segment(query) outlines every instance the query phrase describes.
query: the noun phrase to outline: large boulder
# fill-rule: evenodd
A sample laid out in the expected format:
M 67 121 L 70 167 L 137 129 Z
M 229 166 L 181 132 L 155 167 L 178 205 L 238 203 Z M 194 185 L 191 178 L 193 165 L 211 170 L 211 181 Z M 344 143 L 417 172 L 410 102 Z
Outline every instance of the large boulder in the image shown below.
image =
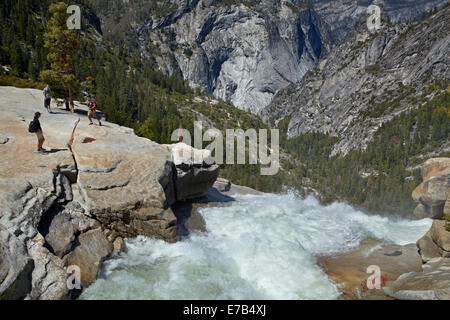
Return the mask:
M 132 237 L 137 235 L 154 236 L 150 228 L 135 228 L 141 225 L 140 221 L 133 221 L 137 215 L 133 212 L 163 212 L 169 210 L 169 206 L 175 201 L 173 186 L 173 166 L 171 162 L 171 154 L 167 149 L 147 139 L 136 137 L 133 132 L 124 131 L 120 129 L 111 130 L 103 127 L 93 127 L 91 132 L 79 131 L 75 139 L 73 149 L 79 172 L 77 182 L 81 202 L 89 215 L 99 220 L 104 228 L 117 231 L 121 237 Z M 167 216 L 153 215 L 152 224 L 158 230 L 167 228 Z M 164 237 L 165 233 L 158 233 Z
M 446 221 L 442 220 L 434 220 L 432 226 L 430 230 L 430 235 L 434 242 L 438 247 L 438 249 L 442 257 L 450 258 L 450 232 L 449 232 L 445 229 L 446 223 Z
M 40 227 L 40 231 L 45 238 L 46 243 L 53 253 L 59 257 L 62 258 L 74 248 L 76 243 L 76 239 L 79 234 L 91 229 L 100 227 L 99 222 L 93 219 L 87 217 L 81 213 L 73 210 L 73 206 L 70 205 L 62 210 L 60 208 L 51 211 L 41 220 Z
M 386 294 L 396 299 L 409 300 L 450 300 L 450 259 L 442 258 L 436 258 L 423 265 L 423 272 L 411 272 L 403 274 L 395 281 L 388 286 L 384 287 L 383 290 Z
M 29 256 L 23 243 L 18 240 L 15 236 L 11 234 L 0 225 L 0 300 L 11 300 L 24 299 L 31 291 L 31 278 L 34 267 L 33 261 Z
M 448 204 L 450 185 L 450 158 L 434 158 L 426 161 L 422 166 L 421 171 L 423 182 L 413 191 L 412 196 L 414 200 L 418 202 L 418 205 L 414 211 L 415 216 L 419 218 L 431 218 L 438 219 L 442 217 L 444 213 L 444 207 L 448 209 Z
M 217 179 L 219 171 L 219 167 L 213 163 L 215 163 L 210 150 L 200 150 L 183 143 L 179 143 L 171 145 L 165 145 L 171 153 L 173 161 L 176 167 L 177 175 L 175 181 L 176 200 L 183 201 L 204 197 Z
M 425 263 L 433 259 L 441 256 L 440 249 L 439 251 L 439 246 L 435 243 L 429 230 L 423 237 L 416 242 L 416 244 L 419 249 L 419 253 L 422 257 L 422 261 Z
M 67 257 L 67 266 L 76 266 L 80 268 L 81 276 L 81 284 L 84 289 L 91 284 L 97 277 L 101 264 L 106 258 L 110 256 L 114 249 L 112 244 L 108 240 L 100 228 L 88 231 L 80 235 L 78 239 L 79 244 Z
M 67 284 L 67 276 L 65 265 L 62 259 L 54 255 L 44 246 L 45 240 L 39 233 L 32 241 L 28 242 L 28 251 L 33 259 L 35 266 L 32 276 L 32 290 L 29 298 L 36 300 L 56 300 L 67 299 L 69 291 Z
M 217 191 L 222 192 L 226 192 L 230 191 L 231 187 L 231 183 L 229 180 L 222 178 L 218 178 L 214 184 L 213 187 L 217 189 Z

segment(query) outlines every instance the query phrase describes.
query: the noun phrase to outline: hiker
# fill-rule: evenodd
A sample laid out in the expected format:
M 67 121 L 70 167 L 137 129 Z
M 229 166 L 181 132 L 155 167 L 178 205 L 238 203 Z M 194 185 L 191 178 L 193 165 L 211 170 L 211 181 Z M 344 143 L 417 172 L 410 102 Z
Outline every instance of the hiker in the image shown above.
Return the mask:
M 36 112 L 33 120 L 30 122 L 29 127 L 29 132 L 34 133 L 36 134 L 38 141 L 37 148 L 37 152 L 40 153 L 46 152 L 46 150 L 42 147 L 45 140 L 41 126 L 39 120 L 41 114 L 40 112 Z
M 47 86 L 43 89 L 44 101 L 44 106 L 50 114 L 51 112 L 52 114 L 51 107 L 51 91 L 48 84 L 45 85 Z
M 90 122 L 89 125 L 93 125 L 93 124 L 92 120 L 91 115 L 95 116 L 93 117 L 98 120 L 100 126 L 102 125 L 101 122 L 97 116 L 96 111 L 96 105 L 95 101 L 90 95 L 87 96 L 87 101 L 83 103 L 82 101 L 81 104 L 86 105 L 87 105 L 89 109 L 88 112 L 88 118 Z

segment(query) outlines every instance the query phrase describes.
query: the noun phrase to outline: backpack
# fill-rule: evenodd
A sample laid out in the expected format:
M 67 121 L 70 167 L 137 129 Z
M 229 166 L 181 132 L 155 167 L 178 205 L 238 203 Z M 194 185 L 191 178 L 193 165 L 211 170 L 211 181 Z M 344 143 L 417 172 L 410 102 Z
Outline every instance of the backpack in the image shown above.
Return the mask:
M 30 133 L 34 133 L 38 131 L 38 125 L 36 119 L 35 119 L 30 122 L 28 130 Z

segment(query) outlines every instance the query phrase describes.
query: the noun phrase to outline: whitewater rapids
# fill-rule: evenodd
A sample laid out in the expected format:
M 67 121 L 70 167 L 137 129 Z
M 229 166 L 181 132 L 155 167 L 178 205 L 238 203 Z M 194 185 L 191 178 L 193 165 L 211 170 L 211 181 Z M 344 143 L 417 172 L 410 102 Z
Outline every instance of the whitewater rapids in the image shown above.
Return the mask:
M 200 212 L 206 223 L 207 233 L 195 233 L 172 245 L 163 241 L 142 237 L 126 240 L 127 251 L 105 262 L 99 278 L 83 292 L 80 299 L 289 299 L 336 299 L 340 292 L 316 263 L 316 256 L 346 251 L 359 245 L 361 241 L 369 237 L 400 245 L 416 242 L 430 228 L 432 221 L 428 219 L 415 221 L 390 219 L 378 216 L 369 216 L 343 203 L 335 203 L 324 207 L 313 197 L 302 199 L 292 194 L 235 195 L 236 201 L 229 206 L 202 208 Z

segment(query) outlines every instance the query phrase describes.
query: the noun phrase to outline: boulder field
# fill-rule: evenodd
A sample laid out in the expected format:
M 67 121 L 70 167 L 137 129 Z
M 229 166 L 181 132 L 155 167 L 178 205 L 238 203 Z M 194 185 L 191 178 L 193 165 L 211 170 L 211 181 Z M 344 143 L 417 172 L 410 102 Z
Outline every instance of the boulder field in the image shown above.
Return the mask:
M 150 140 L 136 136 L 132 129 L 116 125 L 103 120 L 101 125 L 89 125 L 86 108 L 77 104 L 74 114 L 56 106 L 56 101 L 52 101 L 53 113 L 47 113 L 43 106 L 42 91 L 0 86 L 0 217 L 0 299 L 62 299 L 76 297 L 82 288 L 86 287 L 96 279 L 102 261 L 123 250 L 123 238 L 144 235 L 174 242 L 179 239 L 177 218 L 171 208 L 175 203 L 205 196 L 218 176 L 218 166 L 202 160 L 211 155 L 205 150 L 196 150 L 184 144 L 160 145 Z M 48 151 L 44 154 L 36 153 L 37 141 L 35 134 L 28 132 L 28 125 L 37 110 L 42 113 L 40 120 L 45 138 L 44 148 Z M 81 289 L 72 281 L 72 287 L 66 283 L 79 270 L 81 281 Z

